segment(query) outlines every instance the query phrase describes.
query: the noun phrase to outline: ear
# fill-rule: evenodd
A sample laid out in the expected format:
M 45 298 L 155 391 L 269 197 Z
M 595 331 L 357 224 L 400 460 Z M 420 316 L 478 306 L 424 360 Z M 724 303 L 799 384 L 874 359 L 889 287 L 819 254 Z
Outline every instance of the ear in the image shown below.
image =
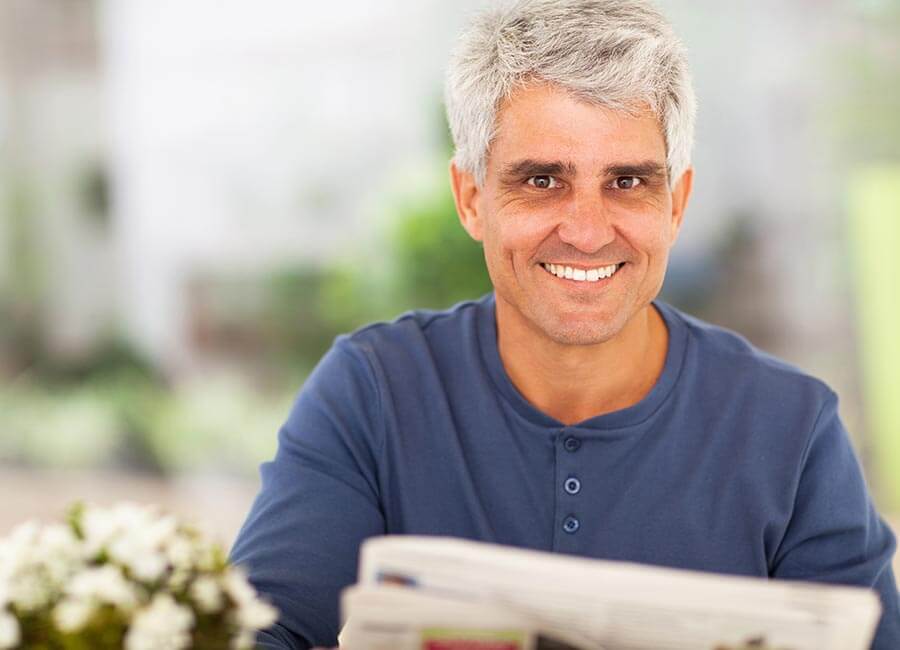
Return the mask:
M 672 244 L 676 240 L 682 224 L 686 208 L 691 194 L 693 181 L 693 168 L 688 168 L 683 173 L 672 190 Z
M 477 207 L 477 201 L 479 194 L 479 189 L 473 175 L 469 172 L 459 169 L 453 161 L 450 165 L 451 184 L 456 208 L 461 224 L 470 236 L 476 241 L 483 241 L 483 225 Z

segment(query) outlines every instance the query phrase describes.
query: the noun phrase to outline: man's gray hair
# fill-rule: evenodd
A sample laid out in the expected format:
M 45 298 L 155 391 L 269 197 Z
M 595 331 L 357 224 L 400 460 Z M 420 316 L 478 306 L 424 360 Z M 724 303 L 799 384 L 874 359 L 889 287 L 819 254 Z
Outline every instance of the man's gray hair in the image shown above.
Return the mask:
M 496 132 L 497 112 L 503 100 L 524 84 L 537 81 L 558 85 L 584 100 L 615 110 L 635 114 L 648 105 L 658 120 L 666 143 L 669 180 L 672 187 L 690 165 L 695 113 L 695 99 L 683 46 L 666 19 L 648 2 L 641 0 L 523 0 L 478 14 L 469 29 L 461 36 L 447 71 L 445 98 L 448 118 L 456 150 L 454 160 L 458 167 L 473 174 L 479 186 L 484 184 L 489 149 Z

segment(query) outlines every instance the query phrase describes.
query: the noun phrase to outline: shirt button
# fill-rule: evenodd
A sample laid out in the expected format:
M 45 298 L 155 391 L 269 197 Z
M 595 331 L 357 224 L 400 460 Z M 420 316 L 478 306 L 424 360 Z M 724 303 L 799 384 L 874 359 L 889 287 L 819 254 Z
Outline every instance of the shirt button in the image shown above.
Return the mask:
M 571 495 L 579 494 L 581 487 L 580 480 L 574 477 L 569 477 L 564 483 L 564 488 L 567 493 Z
M 574 516 L 570 516 L 566 517 L 563 523 L 563 529 L 566 533 L 570 534 L 574 534 L 580 527 L 580 523 L 579 519 Z
M 566 450 L 570 452 L 575 452 L 580 448 L 581 442 L 578 438 L 572 437 L 571 436 L 564 439 L 563 445 Z

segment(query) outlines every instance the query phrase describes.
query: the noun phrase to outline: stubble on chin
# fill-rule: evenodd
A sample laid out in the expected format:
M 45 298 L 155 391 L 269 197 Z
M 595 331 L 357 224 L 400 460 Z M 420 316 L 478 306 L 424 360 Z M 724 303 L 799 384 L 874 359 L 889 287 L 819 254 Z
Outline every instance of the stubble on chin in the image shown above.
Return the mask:
M 561 346 L 591 346 L 609 342 L 622 328 L 622 324 L 618 322 L 618 314 L 611 317 L 599 316 L 592 318 L 584 316 L 575 317 L 549 311 L 549 305 L 545 305 L 526 316 L 533 331 L 537 334 Z

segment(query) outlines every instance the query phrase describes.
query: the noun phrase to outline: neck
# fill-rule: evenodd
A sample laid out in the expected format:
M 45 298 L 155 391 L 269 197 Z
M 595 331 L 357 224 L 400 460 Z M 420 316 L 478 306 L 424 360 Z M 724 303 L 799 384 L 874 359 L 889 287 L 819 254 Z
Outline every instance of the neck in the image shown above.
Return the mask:
M 649 305 L 637 313 L 614 338 L 599 344 L 581 346 L 560 344 L 544 336 L 537 336 L 514 317 L 506 318 L 505 309 L 497 300 L 498 347 L 501 360 L 513 384 L 532 405 L 564 424 L 569 425 L 634 405 L 648 394 L 662 373 L 668 346 L 668 332 L 664 322 L 654 307 Z

